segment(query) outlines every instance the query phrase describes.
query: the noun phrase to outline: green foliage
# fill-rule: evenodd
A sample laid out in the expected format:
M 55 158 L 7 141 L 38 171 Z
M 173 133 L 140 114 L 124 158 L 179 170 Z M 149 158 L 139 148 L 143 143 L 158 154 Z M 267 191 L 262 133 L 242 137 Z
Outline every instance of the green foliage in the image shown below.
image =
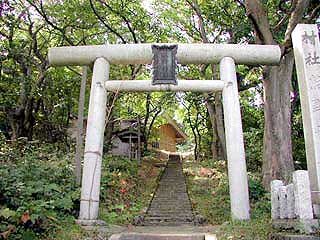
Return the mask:
M 49 239 L 78 239 L 86 234 L 82 233 L 80 228 L 75 226 L 74 220 L 78 217 L 80 193 L 79 188 L 75 183 L 73 168 L 73 154 L 66 154 L 61 144 L 44 144 L 37 142 L 29 142 L 22 139 L 11 144 L 1 139 L 0 172 L 0 234 L 10 231 L 9 239 L 35 239 L 42 238 L 46 239 L 50 236 L 57 234 L 57 238 L 53 237 Z M 136 160 L 130 160 L 126 158 L 106 156 L 103 160 L 100 197 L 101 213 L 100 218 L 110 223 L 125 224 L 131 223 L 134 216 L 139 215 L 143 209 L 147 207 L 152 196 L 160 169 L 156 168 L 152 165 L 153 158 L 149 156 L 143 159 L 143 164 L 139 166 Z
M 249 171 L 258 172 L 260 172 L 262 168 L 262 163 L 263 143 L 263 129 L 251 128 L 250 131 L 244 132 L 246 158 L 246 160 L 248 168 Z
M 261 104 L 261 99 L 259 99 L 261 96 L 259 87 L 257 87 L 241 93 L 241 100 L 240 98 L 242 118 L 244 138 L 245 148 L 247 167 L 249 171 L 256 172 L 261 172 L 262 170 L 263 149 L 264 119 L 263 106 L 259 104 Z M 248 74 L 248 75 L 252 75 L 252 72 Z M 257 75 L 254 76 L 257 77 Z
M 58 145 L 49 145 L 21 143 L 3 154 L 3 162 L 0 167 L 0 223 L 0 232 L 4 232 L 10 225 L 16 226 L 14 233 L 10 235 L 10 239 L 27 239 L 44 236 L 50 232 L 54 231 L 59 224 L 58 222 L 68 216 L 75 216 L 78 214 L 80 193 L 78 187 L 75 185 L 73 175 L 73 168 L 70 162 L 71 156 L 67 155 L 60 151 Z M 5 156 L 15 156 L 14 161 L 6 161 Z
M 249 185 L 249 194 L 250 200 L 255 202 L 261 200 L 264 196 L 267 193 L 262 184 L 262 183 L 261 179 L 260 179 L 254 175 L 250 174 L 249 175 L 248 183 Z
M 292 117 L 292 146 L 293 156 L 294 162 L 296 169 L 307 169 L 306 155 L 305 142 L 303 130 L 302 118 L 301 107 L 299 106 L 297 110 L 295 112 Z
M 103 164 L 104 169 L 107 169 L 110 173 L 119 172 L 125 173 L 128 175 L 133 175 L 131 176 L 137 175 L 138 167 L 138 162 L 135 160 L 131 160 L 127 158 L 108 155 L 108 156 L 104 158 Z
M 272 228 L 270 223 L 270 219 L 265 215 L 263 215 L 256 219 L 253 219 L 249 221 L 228 221 L 221 225 L 217 231 L 215 233 L 218 239 L 224 240 L 235 239 L 258 239 L 256 240 L 263 239 L 267 239 L 271 231 L 272 233 Z

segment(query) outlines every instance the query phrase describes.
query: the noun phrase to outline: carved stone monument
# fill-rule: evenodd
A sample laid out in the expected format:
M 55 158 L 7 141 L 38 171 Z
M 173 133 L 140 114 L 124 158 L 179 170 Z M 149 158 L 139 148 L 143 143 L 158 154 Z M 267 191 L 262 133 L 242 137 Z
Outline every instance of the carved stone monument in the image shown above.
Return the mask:
M 302 233 L 313 233 L 318 232 L 319 226 L 318 219 L 315 219 L 313 215 L 313 208 L 311 198 L 310 182 L 309 179 L 308 171 L 304 170 L 298 170 L 293 173 L 293 183 L 284 186 L 282 181 L 278 180 L 273 180 L 271 183 L 271 210 L 272 224 L 273 228 L 281 230 L 288 229 L 293 229 Z
M 298 78 L 299 88 L 301 100 L 303 121 L 304 133 L 306 148 L 307 162 L 311 188 L 312 200 L 314 207 L 315 214 L 319 216 L 320 210 L 319 206 L 320 200 L 320 52 L 319 35 L 317 25 L 302 24 L 298 24 L 292 34 L 292 38 L 296 65 Z

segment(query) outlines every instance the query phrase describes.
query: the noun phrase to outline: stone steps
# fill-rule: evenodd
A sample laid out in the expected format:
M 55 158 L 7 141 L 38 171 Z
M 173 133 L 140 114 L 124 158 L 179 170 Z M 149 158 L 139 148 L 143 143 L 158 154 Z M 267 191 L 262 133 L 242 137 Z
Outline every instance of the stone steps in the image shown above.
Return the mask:
M 187 189 L 184 175 L 182 169 L 182 165 L 180 161 L 180 157 L 177 155 L 171 155 L 169 159 L 163 174 L 160 180 L 153 199 L 141 224 L 145 226 L 172 226 L 187 225 L 194 224 L 194 216 L 192 210 L 191 204 L 187 193 Z
M 193 223 L 189 222 L 183 222 L 171 221 L 167 220 L 169 221 L 152 221 L 146 222 L 145 221 L 144 226 L 157 226 L 172 227 L 185 226 L 194 225 Z
M 111 236 L 110 240 L 203 240 L 207 239 L 205 235 L 206 234 L 201 233 L 179 234 L 168 234 L 150 233 L 121 233 L 123 234 L 119 234 Z
M 160 214 L 148 215 L 148 218 L 157 218 L 161 217 L 164 218 L 168 218 L 172 217 L 172 214 L 168 214 L 158 213 Z M 175 216 L 179 218 L 192 219 L 193 217 L 193 215 L 185 214 L 176 214 Z

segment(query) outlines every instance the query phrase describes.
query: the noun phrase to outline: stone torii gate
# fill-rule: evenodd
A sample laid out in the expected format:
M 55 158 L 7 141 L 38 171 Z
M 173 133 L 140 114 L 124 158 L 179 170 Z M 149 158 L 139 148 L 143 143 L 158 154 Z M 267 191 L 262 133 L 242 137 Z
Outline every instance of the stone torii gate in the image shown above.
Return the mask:
M 85 225 L 93 225 L 98 223 L 100 183 L 106 110 L 106 101 L 107 91 L 143 92 L 148 91 L 185 91 L 208 92 L 222 91 L 223 98 L 228 170 L 232 218 L 242 220 L 250 219 L 250 213 L 247 175 L 241 118 L 236 73 L 236 64 L 256 65 L 260 64 L 269 65 L 277 65 L 280 61 L 281 52 L 279 46 L 273 45 L 195 44 L 177 44 L 177 61 L 181 64 L 220 64 L 220 80 L 179 80 L 176 85 L 170 84 L 152 85 L 151 80 L 133 80 L 129 81 L 117 80 L 109 80 L 109 72 L 110 64 L 151 64 L 153 57 L 152 46 L 157 44 L 115 44 L 113 45 L 105 45 L 62 47 L 50 48 L 49 53 L 49 62 L 51 66 L 80 65 L 93 65 L 93 73 L 91 87 L 85 146 L 81 193 L 81 199 L 79 219 L 79 223 Z

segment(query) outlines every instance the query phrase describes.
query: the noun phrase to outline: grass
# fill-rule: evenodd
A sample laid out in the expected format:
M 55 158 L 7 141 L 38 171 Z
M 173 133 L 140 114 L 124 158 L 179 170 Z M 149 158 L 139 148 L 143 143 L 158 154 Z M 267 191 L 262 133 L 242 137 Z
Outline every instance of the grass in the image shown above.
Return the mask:
M 251 210 L 251 221 L 235 221 L 231 220 L 230 203 L 228 183 L 226 163 L 225 161 L 213 161 L 208 159 L 200 162 L 188 161 L 184 161 L 184 171 L 187 176 L 188 190 L 192 205 L 196 214 L 200 214 L 205 217 L 210 225 L 214 225 L 216 230 L 212 233 L 216 234 L 219 240 L 229 239 L 267 239 L 269 234 L 272 232 L 270 216 L 270 203 L 268 194 L 265 193 L 257 177 L 249 173 L 250 200 Z

